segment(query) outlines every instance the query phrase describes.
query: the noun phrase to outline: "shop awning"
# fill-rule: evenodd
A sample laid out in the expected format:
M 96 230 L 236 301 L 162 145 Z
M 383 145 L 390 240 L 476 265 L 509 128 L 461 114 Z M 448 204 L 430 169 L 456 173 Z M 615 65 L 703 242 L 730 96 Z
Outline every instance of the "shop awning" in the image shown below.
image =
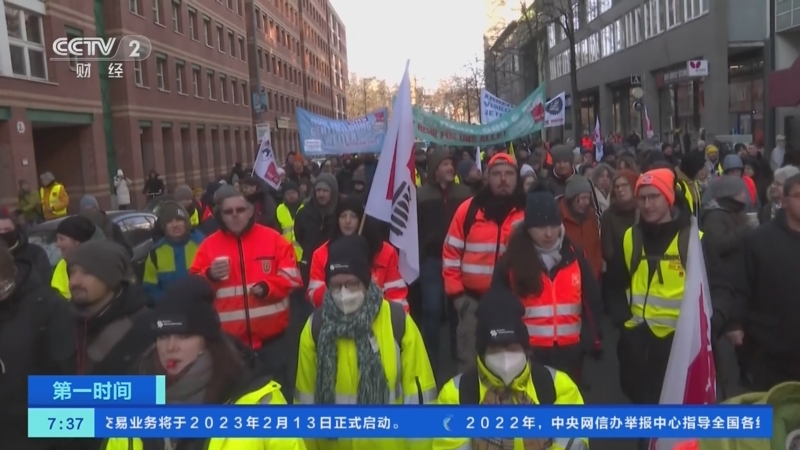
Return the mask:
M 791 67 L 778 71 L 772 72 L 769 76 L 769 104 L 771 108 L 790 107 L 795 107 L 800 106 L 800 57 L 798 57 Z

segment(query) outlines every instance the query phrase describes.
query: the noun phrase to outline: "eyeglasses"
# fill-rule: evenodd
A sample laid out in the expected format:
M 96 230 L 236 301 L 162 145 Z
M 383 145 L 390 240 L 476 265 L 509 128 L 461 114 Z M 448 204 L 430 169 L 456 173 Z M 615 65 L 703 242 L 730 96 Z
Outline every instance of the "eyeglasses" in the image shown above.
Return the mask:
M 229 216 L 236 214 L 236 215 L 241 214 L 242 214 L 247 211 L 247 207 L 239 207 L 235 208 L 232 208 L 223 210 L 221 214 Z
M 349 291 L 353 291 L 358 290 L 361 286 L 361 282 L 357 280 L 352 280 L 341 284 L 343 283 L 333 283 L 328 286 L 328 289 L 332 292 L 339 292 L 343 287 L 348 289 Z

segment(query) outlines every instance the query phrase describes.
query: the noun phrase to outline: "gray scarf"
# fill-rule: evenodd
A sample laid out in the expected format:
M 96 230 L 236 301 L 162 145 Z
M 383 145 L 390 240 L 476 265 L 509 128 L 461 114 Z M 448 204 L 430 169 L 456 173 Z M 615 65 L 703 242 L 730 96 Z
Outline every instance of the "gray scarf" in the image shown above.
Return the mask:
M 166 403 L 170 405 L 193 404 L 202 404 L 205 399 L 206 389 L 212 377 L 212 359 L 208 352 L 204 352 L 179 375 L 178 379 L 171 383 L 168 383 L 166 390 Z
M 374 335 L 372 328 L 383 301 L 383 294 L 375 283 L 370 283 L 363 305 L 359 310 L 346 316 L 333 302 L 330 290 L 325 293 L 322 306 L 322 325 L 317 341 L 317 374 L 315 390 L 315 404 L 335 404 L 336 386 L 338 364 L 337 341 L 341 338 L 354 340 L 357 352 L 357 365 L 359 372 L 357 395 L 357 405 L 374 405 L 387 404 L 389 397 L 388 385 L 379 351 L 373 348 Z
M 535 247 L 539 253 L 541 259 L 549 272 L 560 263 L 562 256 L 560 252 L 562 245 L 565 233 L 563 225 L 561 227 L 561 233 L 559 238 L 552 248 L 546 249 L 536 246 Z

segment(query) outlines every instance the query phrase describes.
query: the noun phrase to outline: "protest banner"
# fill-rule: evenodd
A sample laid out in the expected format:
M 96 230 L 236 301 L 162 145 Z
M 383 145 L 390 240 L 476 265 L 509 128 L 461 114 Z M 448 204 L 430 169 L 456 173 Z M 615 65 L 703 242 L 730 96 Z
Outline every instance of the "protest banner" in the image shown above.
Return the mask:
M 480 94 L 480 108 L 481 124 L 487 124 L 501 117 L 513 109 L 515 106 L 503 100 L 489 92 L 485 89 L 481 89 Z
M 517 106 L 507 113 L 488 124 L 480 125 L 475 125 L 456 122 L 421 109 L 416 106 L 413 110 L 415 137 L 442 145 L 463 146 L 483 146 L 503 143 L 541 131 L 545 122 L 545 85 L 541 85 Z
M 337 120 L 312 113 L 301 108 L 296 108 L 296 115 L 302 151 L 306 157 L 312 157 L 328 155 L 339 155 L 351 153 L 381 153 L 387 129 L 388 115 L 387 107 L 377 110 L 352 120 Z

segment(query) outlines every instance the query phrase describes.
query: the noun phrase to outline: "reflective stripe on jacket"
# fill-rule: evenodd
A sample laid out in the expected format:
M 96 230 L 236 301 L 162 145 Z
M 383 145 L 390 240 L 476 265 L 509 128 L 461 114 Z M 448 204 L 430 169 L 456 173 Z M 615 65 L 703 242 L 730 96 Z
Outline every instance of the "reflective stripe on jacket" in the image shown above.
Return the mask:
M 556 394 L 554 405 L 583 405 L 584 401 L 578 387 L 568 375 L 555 369 L 548 367 L 552 376 Z M 438 396 L 438 405 L 460 405 L 459 391 L 462 374 L 458 374 L 444 385 Z M 510 390 L 523 391 L 538 405 L 539 401 L 531 375 L 529 365 L 523 371 L 508 387 Z M 432 450 L 469 450 L 473 449 L 472 442 L 469 438 L 450 437 L 434 438 Z M 549 450 L 589 450 L 588 439 L 582 438 L 577 439 L 553 438 L 553 443 Z M 480 390 L 479 397 L 482 402 L 487 390 L 486 382 L 499 387 L 503 387 L 504 383 L 489 372 L 478 358 L 478 369 L 484 376 L 486 381 L 480 380 L 478 384 Z M 522 438 L 515 438 L 514 443 L 514 450 L 525 450 Z
M 426 349 L 419 330 L 411 317 L 406 314 L 405 331 L 400 345 L 395 341 L 389 304 L 385 299 L 373 323 L 372 328 L 389 389 L 389 404 L 431 404 L 436 402 L 437 392 L 436 383 Z M 317 373 L 317 346 L 313 336 L 309 319 L 301 333 L 299 347 L 294 404 L 313 404 Z M 336 404 L 356 404 L 357 397 L 359 373 L 355 340 L 340 337 L 337 342 Z M 335 444 L 324 441 L 307 441 L 309 448 L 330 449 L 356 449 L 360 450 L 385 449 L 395 450 L 412 449 L 427 450 L 431 448 L 429 439 L 368 439 L 337 439 Z
M 285 204 L 281 203 L 276 210 L 276 217 L 281 229 L 281 233 L 287 241 L 293 245 L 295 252 L 296 258 L 298 261 L 302 261 L 302 247 L 296 240 L 294 230 L 295 215 L 304 207 L 302 202 L 293 216 L 291 212 Z
M 303 286 L 292 246 L 275 230 L 255 223 L 251 228 L 241 236 L 235 236 L 225 231 L 217 231 L 206 238 L 201 244 L 190 269 L 191 273 L 206 276 L 214 259 L 223 256 L 230 258 L 230 274 L 226 280 L 212 281 L 216 292 L 215 306 L 219 314 L 223 329 L 230 334 L 237 337 L 253 348 L 260 348 L 264 340 L 280 335 L 287 328 L 289 320 L 289 295 L 292 290 Z M 264 282 L 267 286 L 265 298 L 258 298 L 248 294 L 256 284 Z
M 502 226 L 498 227 L 495 222 L 486 219 L 482 210 L 478 210 L 468 236 L 463 236 L 466 216 L 473 198 L 465 201 L 458 208 L 448 229 L 443 246 L 443 275 L 447 296 L 459 295 L 467 291 L 471 291 L 481 294 L 488 290 L 496 262 L 505 251 L 507 242 L 513 227 L 516 223 L 521 222 L 524 216 L 524 211 L 520 209 L 513 209 L 506 218 Z
M 522 302 L 525 307 L 524 321 L 527 327 L 531 346 L 540 347 L 566 346 L 580 343 L 582 302 L 582 276 L 579 261 L 576 259 L 565 267 L 558 270 L 554 279 L 550 279 L 547 274 L 542 273 L 542 291 L 538 296 L 530 295 L 522 298 Z
M 64 188 L 62 184 L 55 182 L 48 188 L 40 187 L 40 197 L 45 217 L 53 218 L 58 217 L 64 217 L 67 213 L 67 205 L 61 205 L 61 199 L 62 191 Z M 54 204 L 62 207 L 60 208 L 53 208 Z
M 625 328 L 634 328 L 645 321 L 656 337 L 663 338 L 674 332 L 679 316 L 685 281 L 685 269 L 682 264 L 678 245 L 679 233 L 676 233 L 655 271 L 651 281 L 649 277 L 649 262 L 646 256 L 643 245 L 641 260 L 635 273 L 630 274 L 631 282 L 627 293 L 631 310 L 633 316 L 625 324 Z M 625 232 L 623 239 L 623 246 L 626 265 L 630 271 L 633 249 L 632 227 Z M 701 240 L 704 233 L 700 232 Z
M 145 261 L 143 280 L 143 287 L 152 300 L 156 301 L 160 299 L 164 291 L 169 284 L 187 274 L 194 260 L 195 256 L 204 238 L 200 231 L 192 231 L 186 242 L 173 243 L 165 238 L 160 239 L 151 250 L 150 254 L 155 256 L 155 262 L 149 254 Z
M 203 447 L 207 450 L 306 450 L 303 439 L 297 438 L 210 438 Z M 280 385 L 274 382 L 270 382 L 259 389 L 249 393 L 236 400 L 234 404 L 247 406 L 260 405 L 267 406 L 276 405 L 286 405 L 287 403 L 280 390 Z M 104 450 L 144 450 L 143 441 L 137 438 L 113 438 L 106 441 Z
M 371 269 L 373 280 L 378 287 L 382 289 L 385 298 L 390 301 L 400 302 L 408 313 L 409 309 L 407 300 L 408 288 L 399 271 L 399 260 L 397 250 L 389 244 L 384 242 L 381 249 L 375 257 L 372 263 Z M 325 268 L 328 257 L 328 241 L 313 252 L 310 270 L 309 283 L 307 291 L 307 298 L 317 307 L 321 306 L 326 289 L 325 276 Z
M 66 261 L 62 258 L 57 264 L 54 270 L 51 280 L 51 287 L 55 288 L 63 297 L 69 300 L 71 296 L 69 285 L 69 279 Z

